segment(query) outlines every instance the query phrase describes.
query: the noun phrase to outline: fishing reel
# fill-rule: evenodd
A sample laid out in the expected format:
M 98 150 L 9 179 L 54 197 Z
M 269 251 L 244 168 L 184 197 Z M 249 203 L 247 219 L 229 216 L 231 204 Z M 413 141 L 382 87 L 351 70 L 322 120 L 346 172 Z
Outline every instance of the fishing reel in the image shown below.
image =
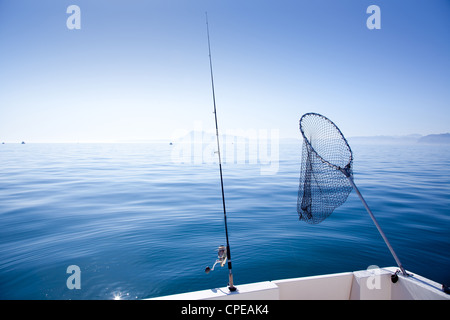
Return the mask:
M 217 251 L 218 257 L 214 264 L 212 268 L 211 269 L 208 265 L 205 269 L 205 273 L 208 274 L 209 272 L 214 270 L 215 266 L 219 263 L 222 268 L 225 264 L 227 259 L 227 250 L 225 246 L 222 245 L 218 247 Z

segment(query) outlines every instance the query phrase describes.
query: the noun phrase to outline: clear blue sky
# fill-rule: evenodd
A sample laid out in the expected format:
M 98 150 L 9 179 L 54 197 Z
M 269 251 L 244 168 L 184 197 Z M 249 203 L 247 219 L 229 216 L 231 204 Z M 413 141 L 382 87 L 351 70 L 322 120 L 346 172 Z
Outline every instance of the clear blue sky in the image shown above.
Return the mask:
M 209 17 L 219 123 L 222 132 L 228 129 L 279 129 L 281 137 L 299 137 L 298 121 L 302 114 L 312 111 L 322 113 L 338 124 L 346 136 L 425 134 L 450 132 L 450 0 L 401 1 L 397 0 L 330 0 L 326 1 L 276 0 L 160 0 L 156 1 L 56 0 L 0 0 L 0 142 L 71 142 L 167 139 L 178 129 L 193 130 L 195 121 L 201 121 L 205 130 L 214 127 L 205 19 L 205 10 Z M 374 4 L 381 8 L 381 30 L 370 30 L 366 27 L 367 7 Z M 81 30 L 69 30 L 66 25 L 68 5 L 77 4 L 81 10 Z

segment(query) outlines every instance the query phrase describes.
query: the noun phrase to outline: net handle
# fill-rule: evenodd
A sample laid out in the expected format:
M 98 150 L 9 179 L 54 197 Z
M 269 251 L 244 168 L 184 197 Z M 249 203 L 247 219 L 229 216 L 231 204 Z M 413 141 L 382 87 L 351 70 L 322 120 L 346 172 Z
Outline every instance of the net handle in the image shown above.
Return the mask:
M 322 115 L 317 113 L 310 112 L 303 115 L 300 119 L 299 123 L 300 123 L 299 127 L 304 140 L 319 159 L 326 164 L 338 170 L 347 169 L 345 168 L 349 167 L 353 160 L 353 154 L 348 142 L 340 130 L 333 121 Z M 340 136 L 344 141 L 348 149 L 350 154 L 350 158 L 348 163 L 346 167 L 344 168 L 337 166 L 322 158 L 322 156 L 314 149 L 309 140 L 306 136 L 303 130 L 302 126 L 302 122 L 303 118 L 307 116 L 311 116 L 311 115 L 320 117 L 324 119 L 330 123 L 336 129 Z
M 340 169 L 341 172 L 345 175 L 356 192 L 361 201 L 369 214 L 377 229 L 391 253 L 395 260 L 402 273 L 404 276 L 408 276 L 404 268 L 395 252 L 377 221 L 371 210 L 354 182 L 352 177 L 350 175 L 346 169 Z

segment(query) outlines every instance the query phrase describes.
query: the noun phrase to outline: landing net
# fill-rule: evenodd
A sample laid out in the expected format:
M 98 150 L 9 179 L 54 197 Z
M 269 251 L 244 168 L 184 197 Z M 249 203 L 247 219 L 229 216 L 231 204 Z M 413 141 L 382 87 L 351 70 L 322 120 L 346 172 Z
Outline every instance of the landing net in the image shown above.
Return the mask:
M 300 179 L 298 195 L 297 210 L 300 219 L 309 223 L 314 224 L 320 223 L 329 216 L 337 208 L 344 203 L 352 190 L 352 186 L 347 177 L 353 178 L 352 166 L 353 158 L 351 149 L 342 133 L 332 121 L 322 115 L 315 113 L 306 113 L 300 120 L 300 130 L 303 136 L 302 157 Z

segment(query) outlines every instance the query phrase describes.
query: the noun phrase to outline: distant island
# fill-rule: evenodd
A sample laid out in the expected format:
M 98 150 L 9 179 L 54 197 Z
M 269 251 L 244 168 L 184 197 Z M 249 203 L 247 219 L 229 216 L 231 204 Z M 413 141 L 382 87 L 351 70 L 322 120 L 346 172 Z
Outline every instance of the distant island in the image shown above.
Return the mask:
M 418 141 L 420 143 L 440 144 L 450 144 L 450 133 L 445 133 L 443 134 L 432 134 L 425 136 L 421 137 Z
M 414 144 L 418 143 L 423 144 L 450 144 L 450 133 L 444 133 L 442 134 L 432 134 L 423 136 L 418 134 L 414 134 L 402 136 L 383 136 L 349 137 L 349 142 L 368 144 L 380 144 L 378 143 L 387 144 Z
M 369 144 L 412 144 L 417 143 L 420 138 L 422 138 L 422 135 L 416 134 L 409 134 L 411 135 L 397 136 L 357 136 L 349 137 L 348 139 L 350 143 Z

